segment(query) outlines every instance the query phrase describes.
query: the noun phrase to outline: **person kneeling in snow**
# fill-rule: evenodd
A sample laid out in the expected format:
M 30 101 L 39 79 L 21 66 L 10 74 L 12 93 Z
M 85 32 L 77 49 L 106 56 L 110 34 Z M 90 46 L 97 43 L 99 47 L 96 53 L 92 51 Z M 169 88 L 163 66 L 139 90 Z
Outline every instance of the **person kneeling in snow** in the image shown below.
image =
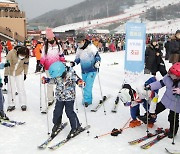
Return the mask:
M 124 84 L 118 95 L 119 99 L 124 103 L 124 106 L 130 106 L 130 112 L 132 120 L 129 125 L 129 127 L 133 128 L 134 127 L 142 125 L 140 124 L 142 123 L 138 120 L 136 119 L 140 117 L 140 110 L 139 108 L 141 103 L 147 112 L 149 110 L 153 113 L 154 109 L 155 111 L 157 99 L 158 95 L 157 96 L 158 91 L 151 91 L 147 93 L 144 89 L 143 86 L 136 88 L 136 90 L 135 90 L 128 84 Z M 151 83 L 156 81 L 156 78 L 154 77 L 152 77 L 144 83 L 147 85 Z M 148 127 L 153 127 L 155 120 L 155 119 L 150 120 L 152 121 L 148 121 Z M 149 106 L 149 102 L 151 101 L 151 103 Z M 148 103 L 148 105 L 146 104 Z M 148 106 L 148 108 L 146 107 Z
M 74 70 L 70 68 L 65 66 L 62 62 L 54 62 L 49 68 L 49 76 L 50 74 L 51 78 L 42 77 L 42 82 L 43 84 L 47 83 L 52 84 L 56 84 L 56 90 L 55 94 L 56 98 L 56 103 L 55 108 L 53 114 L 53 121 L 54 125 L 52 129 L 52 133 L 51 136 L 55 135 L 56 134 L 59 127 L 61 127 L 62 116 L 63 112 L 63 108 L 65 107 L 65 111 L 67 116 L 69 119 L 71 126 L 71 130 L 67 138 L 70 138 L 77 134 L 75 133 L 81 132 L 83 128 L 81 126 L 79 122 L 79 120 L 75 112 L 74 111 L 75 91 L 75 87 L 77 83 L 78 85 L 78 86 L 83 88 L 85 86 L 85 82 L 77 76 Z
M 177 134 L 179 126 L 179 122 L 180 104 L 180 62 L 176 62 L 169 70 L 168 73 L 162 80 L 152 83 L 149 85 L 145 86 L 145 89 L 148 90 L 155 90 L 159 89 L 163 87 L 166 87 L 166 90 L 161 100 L 157 105 L 155 112 L 156 115 L 160 113 L 166 109 L 170 109 L 169 115 L 168 116 L 168 120 L 170 124 L 169 132 L 168 137 L 171 138 Z M 173 133 L 174 131 L 174 135 Z

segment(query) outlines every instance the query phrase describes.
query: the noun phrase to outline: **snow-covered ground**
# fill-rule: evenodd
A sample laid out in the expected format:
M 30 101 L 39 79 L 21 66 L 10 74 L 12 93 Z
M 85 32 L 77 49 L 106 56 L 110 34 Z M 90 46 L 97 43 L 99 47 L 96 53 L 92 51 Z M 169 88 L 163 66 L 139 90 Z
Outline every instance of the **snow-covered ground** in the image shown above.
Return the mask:
M 97 76 L 96 78 L 93 90 L 93 95 L 94 97 L 93 104 L 87 108 L 87 114 L 88 122 L 91 126 L 89 136 L 85 131 L 76 138 L 73 139 L 68 143 L 53 152 L 54 154 L 116 154 L 120 153 L 123 154 L 162 154 L 166 153 L 164 147 L 170 147 L 175 149 L 179 149 L 180 143 L 180 132 L 175 139 L 176 144 L 172 146 L 172 140 L 167 138 L 161 141 L 146 151 L 139 147 L 143 144 L 131 146 L 127 142 L 146 135 L 146 127 L 143 123 L 140 127 L 126 129 L 124 132 L 117 137 L 113 137 L 108 135 L 98 139 L 93 138 L 97 135 L 100 135 L 109 132 L 114 128 L 122 128 L 130 117 L 129 111 L 129 107 L 124 107 L 122 103 L 119 104 L 117 113 L 111 113 L 114 101 L 121 86 L 124 80 L 124 51 L 120 52 L 110 53 L 104 53 L 100 54 L 102 58 L 102 62 L 99 75 L 101 83 L 103 95 L 111 95 L 111 97 L 104 105 L 108 115 L 104 115 L 103 106 L 97 113 L 89 112 L 98 102 L 101 97 Z M 24 121 L 27 123 L 22 126 L 17 126 L 14 128 L 8 128 L 0 125 L 0 154 L 48 154 L 53 153 L 49 149 L 41 150 L 37 149 L 38 144 L 39 145 L 48 137 L 47 132 L 47 115 L 42 115 L 40 112 L 40 75 L 31 74 L 35 71 L 35 58 L 30 58 L 30 64 L 29 73 L 25 82 L 27 97 L 28 109 L 26 112 L 22 112 L 18 103 L 17 103 L 15 111 L 6 114 L 12 119 L 19 121 Z M 78 108 L 78 116 L 83 126 L 87 125 L 86 124 L 84 110 L 82 103 L 82 96 L 81 89 L 77 86 L 77 96 L 75 105 L 75 109 Z M 158 115 L 154 128 L 150 129 L 151 133 L 158 127 L 168 128 L 169 124 L 167 120 L 168 114 L 168 110 Z M 69 124 L 52 142 L 50 146 L 65 138 L 71 129 Z M 49 126 L 51 131 L 52 125 L 52 115 L 54 107 L 53 105 L 49 111 Z M 135 83 L 139 83 L 143 81 L 143 76 L 135 79 Z M 74 60 L 74 55 L 66 56 L 66 60 Z M 44 95 L 44 91 L 42 91 L 42 103 L 45 107 Z M 76 66 L 75 69 L 80 76 L 80 66 Z M 69 121 L 64 113 L 62 122 Z M 164 89 L 160 90 L 160 98 L 165 90 Z M 109 65 L 115 62 L 120 63 L 117 65 Z M 166 61 L 167 69 L 171 65 Z M 5 103 L 5 111 L 7 107 L 7 100 Z M 144 113 L 143 107 L 141 108 L 142 114 Z M 161 79 L 160 73 L 157 78 Z M 3 71 L 1 69 L 1 75 L 3 75 Z M 42 89 L 45 87 L 42 84 Z

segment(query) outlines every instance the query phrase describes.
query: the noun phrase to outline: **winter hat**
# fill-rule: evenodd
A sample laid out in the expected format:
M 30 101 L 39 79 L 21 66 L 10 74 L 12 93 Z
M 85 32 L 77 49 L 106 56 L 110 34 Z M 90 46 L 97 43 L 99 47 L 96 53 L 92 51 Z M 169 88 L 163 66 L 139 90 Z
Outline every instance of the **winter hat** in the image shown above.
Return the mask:
M 46 37 L 47 39 L 51 39 L 55 37 L 55 36 L 51 28 L 47 28 L 46 31 Z
M 58 61 L 59 62 L 54 62 L 54 63 L 50 65 L 49 70 L 49 75 L 53 78 L 55 78 L 59 76 L 60 78 L 66 70 L 65 66 L 62 62 Z
M 171 74 L 175 76 L 175 77 L 179 79 L 180 77 L 180 62 L 176 62 L 176 63 L 172 65 L 174 66 L 171 66 L 168 73 L 171 75 Z
M 76 41 L 79 42 L 80 42 L 86 39 L 86 37 L 84 33 L 79 33 L 78 35 L 77 33 Z
M 125 88 L 122 88 L 124 89 L 120 89 L 122 90 L 120 91 L 118 96 L 119 96 L 120 99 L 124 104 L 128 102 L 131 102 L 131 97 L 129 93 L 130 90 Z

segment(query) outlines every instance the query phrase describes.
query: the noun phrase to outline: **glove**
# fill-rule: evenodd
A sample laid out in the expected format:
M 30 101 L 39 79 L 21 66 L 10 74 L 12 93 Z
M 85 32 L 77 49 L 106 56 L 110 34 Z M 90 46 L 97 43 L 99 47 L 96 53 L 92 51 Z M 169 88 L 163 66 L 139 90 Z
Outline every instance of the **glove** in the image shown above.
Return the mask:
M 180 95 L 180 88 L 174 88 L 173 90 L 173 94 L 178 95 Z
M 95 68 L 99 68 L 100 66 L 100 61 L 97 61 L 94 65 Z
M 75 66 L 75 62 L 71 61 L 70 64 L 71 67 L 74 67 Z
M 41 80 L 42 80 L 42 84 L 44 84 L 49 83 L 50 79 L 43 76 Z
M 4 87 L 3 86 L 2 82 L 1 84 L 0 82 L 0 88 Z
M 144 90 L 149 91 L 147 90 L 151 90 L 151 86 L 149 85 L 145 85 Z
M 4 67 L 10 67 L 10 63 L 8 62 L 7 61 L 4 65 Z
M 81 79 L 79 79 L 78 82 L 78 86 L 82 88 L 86 87 L 85 86 L 85 82 Z
M 117 136 L 122 133 L 122 130 L 120 129 L 121 130 L 114 128 L 111 133 L 111 136 Z
M 123 106 L 131 106 L 131 102 L 127 102 L 123 104 L 125 105 Z
M 4 76 L 4 80 L 5 86 L 8 82 L 8 76 Z
M 25 73 L 24 76 L 24 81 L 25 81 L 27 77 Z

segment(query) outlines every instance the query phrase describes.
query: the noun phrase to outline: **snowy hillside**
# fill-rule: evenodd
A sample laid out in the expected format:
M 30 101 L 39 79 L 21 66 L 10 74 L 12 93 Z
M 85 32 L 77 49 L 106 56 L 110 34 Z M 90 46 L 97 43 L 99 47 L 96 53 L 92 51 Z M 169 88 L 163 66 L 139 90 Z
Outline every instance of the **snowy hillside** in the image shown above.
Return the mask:
M 146 19 L 146 33 L 175 33 L 176 31 L 177 30 L 178 30 L 180 23 L 180 19 L 177 19 L 175 20 L 158 21 L 147 21 Z M 125 24 L 122 25 L 115 29 L 116 32 L 117 30 L 117 33 L 125 33 Z M 136 22 L 139 22 L 140 19 L 138 17 L 137 19 L 133 19 L 130 21 L 134 22 L 132 21 Z
M 81 29 L 88 29 L 97 28 L 106 25 L 111 24 L 117 22 L 126 22 L 127 20 L 129 21 L 140 22 L 140 15 L 145 14 L 143 13 L 147 11 L 147 9 L 152 7 L 159 8 L 159 9 L 169 5 L 170 4 L 176 4 L 180 2 L 180 0 L 150 0 L 146 3 L 138 4 L 125 10 L 125 13 L 115 16 L 106 18 L 93 20 L 89 21 L 85 21 L 77 23 L 69 24 L 57 27 L 52 30 L 55 32 L 63 32 L 67 30 L 72 30 L 72 29 L 76 30 Z M 165 29 L 166 29 L 169 30 L 165 32 L 175 32 L 177 28 L 174 26 L 167 24 L 168 21 L 167 20 L 165 25 L 167 25 Z M 152 28 L 147 32 L 159 32 L 159 29 L 161 26 L 156 25 L 156 29 Z M 123 33 L 125 30 L 123 25 L 123 29 L 120 29 L 121 27 L 117 30 Z M 147 23 L 147 27 L 153 23 L 148 23 L 148 20 Z M 167 26 L 171 26 L 172 27 L 167 29 Z M 179 23 L 178 21 L 177 25 Z M 149 26 L 151 27 L 153 26 Z M 157 28 L 158 30 L 156 30 Z M 162 32 L 164 32 L 163 30 Z M 160 23 L 161 25 L 161 22 Z
M 104 116 L 103 107 L 96 113 L 90 112 L 91 109 L 97 104 L 99 99 L 101 98 L 98 81 L 98 77 L 96 77 L 93 92 L 94 99 L 92 105 L 87 108 L 87 112 L 88 124 L 91 125 L 89 137 L 86 132 L 84 132 L 63 146 L 53 152 L 55 154 L 115 154 L 119 153 L 124 154 L 165 154 L 165 147 L 170 147 L 178 150 L 180 146 L 180 132 L 175 139 L 176 144 L 174 146 L 170 143 L 173 141 L 168 138 L 164 139 L 149 149 L 148 150 L 144 150 L 139 147 L 143 144 L 131 146 L 127 142 L 146 135 L 146 127 L 143 123 L 140 127 L 134 128 L 129 128 L 117 137 L 113 137 L 109 135 L 96 139 L 94 137 L 108 132 L 115 128 L 122 128 L 125 123 L 127 122 L 130 117 L 129 112 L 129 107 L 125 107 L 120 102 L 117 113 L 111 113 L 114 101 L 124 79 L 124 73 L 123 69 L 124 65 L 124 52 L 120 52 L 110 53 L 104 53 L 100 54 L 102 58 L 102 62 L 99 76 L 101 83 L 103 95 L 112 95 L 105 104 L 105 108 L 108 114 Z M 26 113 L 21 111 L 18 103 L 15 111 L 6 114 L 12 119 L 19 121 L 24 121 L 27 123 L 22 126 L 17 126 L 14 128 L 10 128 L 0 125 L 0 154 L 48 154 L 53 153 L 49 149 L 41 150 L 37 149 L 37 146 L 41 144 L 48 137 L 47 132 L 47 116 L 40 113 L 40 75 L 31 74 L 35 69 L 35 58 L 30 58 L 30 64 L 29 73 L 25 82 L 28 102 L 28 109 Z M 75 105 L 75 109 L 78 108 L 78 116 L 83 127 L 86 123 L 82 104 L 82 94 L 80 88 L 77 87 L 77 97 Z M 149 131 L 153 132 L 158 127 L 168 128 L 169 124 L 167 120 L 168 111 L 160 114 L 154 127 Z M 65 138 L 70 130 L 70 124 L 54 139 L 50 145 L 52 145 Z M 49 109 L 49 125 L 51 131 L 52 125 L 52 115 L 54 106 Z M 137 84 L 143 81 L 144 76 L 133 79 Z M 74 60 L 74 55 L 66 56 L 66 60 Z M 76 66 L 75 69 L 80 76 L 80 66 Z M 69 121 L 64 113 L 63 118 L 63 122 Z M 160 90 L 160 96 L 162 96 L 164 89 Z M 120 63 L 117 65 L 110 65 L 115 62 Z M 167 69 L 171 65 L 166 62 Z M 41 100 L 44 107 L 45 107 L 44 99 Z M 5 110 L 7 107 L 7 100 L 5 104 Z M 42 96 L 44 96 L 44 92 L 42 90 Z M 142 109 L 142 114 L 144 113 L 144 109 Z M 161 77 L 158 73 L 159 80 Z M 3 71 L 1 71 L 1 75 L 3 75 Z M 42 85 L 43 90 L 44 85 Z

